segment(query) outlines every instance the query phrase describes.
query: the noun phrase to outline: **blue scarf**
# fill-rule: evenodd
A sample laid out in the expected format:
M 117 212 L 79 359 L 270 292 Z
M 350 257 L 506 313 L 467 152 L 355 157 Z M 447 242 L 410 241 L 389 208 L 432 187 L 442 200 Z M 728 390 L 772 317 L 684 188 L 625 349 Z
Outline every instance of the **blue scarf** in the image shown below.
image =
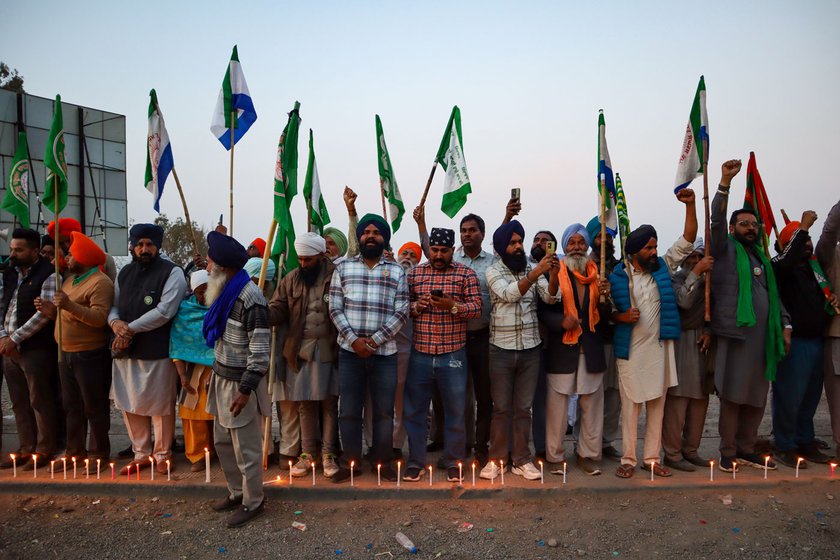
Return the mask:
M 217 339 L 221 337 L 225 330 L 227 321 L 233 306 L 237 298 L 243 289 L 251 279 L 244 269 L 240 269 L 226 284 L 221 293 L 211 306 L 204 318 L 202 333 L 206 341 L 208 347 L 213 348 Z

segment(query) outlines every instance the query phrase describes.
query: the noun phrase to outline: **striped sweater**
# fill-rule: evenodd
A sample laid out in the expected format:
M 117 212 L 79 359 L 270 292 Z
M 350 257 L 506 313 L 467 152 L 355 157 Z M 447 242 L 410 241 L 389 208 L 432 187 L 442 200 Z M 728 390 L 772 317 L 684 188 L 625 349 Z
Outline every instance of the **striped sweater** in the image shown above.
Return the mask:
M 216 341 L 213 371 L 222 378 L 238 381 L 240 393 L 247 394 L 256 389 L 268 370 L 270 353 L 270 332 L 266 300 L 254 282 L 248 282 L 237 298 L 230 313 L 223 336 Z

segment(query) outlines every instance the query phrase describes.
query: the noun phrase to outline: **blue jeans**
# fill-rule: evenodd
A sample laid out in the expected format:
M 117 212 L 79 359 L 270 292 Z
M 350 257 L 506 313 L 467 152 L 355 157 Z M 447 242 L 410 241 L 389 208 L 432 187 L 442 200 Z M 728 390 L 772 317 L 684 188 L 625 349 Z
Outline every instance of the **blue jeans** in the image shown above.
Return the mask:
M 779 363 L 772 393 L 772 421 L 776 448 L 780 451 L 791 451 L 813 444 L 815 436 L 813 419 L 822 394 L 823 382 L 823 338 L 801 338 L 793 337 L 789 354 Z
M 466 353 L 463 348 L 454 352 L 435 355 L 412 350 L 405 390 L 404 421 L 409 443 L 409 456 L 407 467 L 425 468 L 426 462 L 426 450 L 427 418 L 433 390 L 436 386 L 441 394 L 444 407 L 444 459 L 448 467 L 456 466 L 459 461 L 463 462 L 465 458 L 466 432 L 465 427 L 465 409 L 467 378 Z
M 363 411 L 368 390 L 371 396 L 373 412 L 373 443 L 371 457 L 371 466 L 379 464 L 389 465 L 393 457 L 393 426 L 394 404 L 397 379 L 397 355 L 384 356 L 376 355 L 364 359 L 352 352 L 341 349 L 339 357 L 339 426 L 344 455 L 347 464 L 354 460 L 356 466 L 361 466 L 362 450 Z

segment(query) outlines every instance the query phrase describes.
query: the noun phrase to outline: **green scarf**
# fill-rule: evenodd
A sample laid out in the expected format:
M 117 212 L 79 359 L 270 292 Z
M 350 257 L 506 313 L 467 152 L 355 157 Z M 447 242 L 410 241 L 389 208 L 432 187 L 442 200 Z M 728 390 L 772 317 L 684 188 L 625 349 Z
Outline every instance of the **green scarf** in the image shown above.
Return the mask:
M 765 350 L 765 358 L 766 362 L 765 377 L 770 381 L 774 381 L 776 377 L 777 364 L 785 355 L 782 333 L 780 303 L 775 275 L 770 261 L 764 253 L 760 245 L 754 245 L 752 250 L 762 264 L 767 278 L 769 309 Z M 736 270 L 738 278 L 737 326 L 755 327 L 756 321 L 752 298 L 752 273 L 746 248 L 730 234 L 729 236 L 736 248 Z

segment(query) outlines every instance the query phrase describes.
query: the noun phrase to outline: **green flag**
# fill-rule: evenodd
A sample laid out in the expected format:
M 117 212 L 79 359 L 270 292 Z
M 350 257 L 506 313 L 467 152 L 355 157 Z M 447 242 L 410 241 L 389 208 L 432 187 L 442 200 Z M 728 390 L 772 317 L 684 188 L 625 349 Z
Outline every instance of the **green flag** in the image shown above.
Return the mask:
M 446 175 L 441 210 L 452 219 L 464 205 L 471 190 L 470 181 L 467 170 L 463 150 L 460 111 L 458 107 L 454 106 L 435 160 L 445 169 Z
M 278 146 L 275 172 L 274 191 L 274 218 L 277 222 L 278 229 L 271 255 L 277 265 L 280 255 L 285 255 L 283 269 L 277 271 L 280 277 L 298 266 L 298 261 L 294 246 L 295 234 L 290 209 L 291 201 L 297 193 L 298 145 L 298 135 L 300 120 L 299 114 L 300 102 L 295 102 L 294 108 L 289 114 L 288 122 L 281 135 Z
M 386 144 L 383 129 L 379 115 L 375 115 L 375 119 L 377 142 L 378 163 L 380 182 L 382 192 L 389 204 L 389 213 L 391 217 L 391 224 L 392 232 L 395 233 L 399 229 L 405 209 L 394 174 Z
M 47 170 L 46 182 L 43 199 L 44 205 L 56 214 L 60 213 L 67 204 L 68 192 L 67 169 L 65 158 L 65 149 L 61 103 L 60 95 L 56 95 L 54 115 L 45 150 L 44 163 Z
M 630 232 L 630 225 L 627 204 L 621 180 L 617 172 L 615 178 L 616 199 L 615 208 L 616 206 L 619 233 L 622 250 L 622 254 L 624 253 L 623 249 L 625 241 Z
M 22 227 L 30 228 L 28 189 L 29 175 L 28 149 L 25 132 L 19 132 L 17 147 L 11 166 L 7 187 L 1 207 L 16 216 Z
M 303 190 L 309 215 L 309 220 L 311 224 L 311 231 L 316 231 L 321 235 L 323 235 L 324 226 L 330 223 L 330 219 L 321 190 L 314 150 L 313 137 L 313 133 L 310 128 L 309 135 L 309 156 Z

